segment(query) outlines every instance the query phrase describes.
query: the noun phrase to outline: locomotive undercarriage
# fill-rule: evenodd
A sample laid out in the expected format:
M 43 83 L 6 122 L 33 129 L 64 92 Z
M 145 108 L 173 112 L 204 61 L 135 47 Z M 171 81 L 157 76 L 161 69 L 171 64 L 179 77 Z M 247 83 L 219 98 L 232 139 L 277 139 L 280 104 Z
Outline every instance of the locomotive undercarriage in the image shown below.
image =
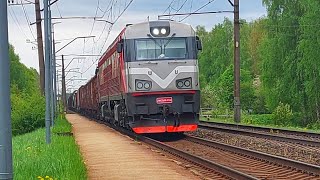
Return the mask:
M 137 133 L 152 133 L 175 132 L 191 131 L 196 130 L 199 119 L 199 92 L 195 92 L 194 94 L 179 94 L 165 95 L 172 97 L 173 102 L 166 104 L 157 104 L 156 99 L 164 95 L 141 96 L 137 97 L 128 94 L 125 99 L 108 101 L 100 104 L 100 109 L 99 118 L 121 127 L 131 129 Z M 132 103 L 125 103 L 128 102 Z

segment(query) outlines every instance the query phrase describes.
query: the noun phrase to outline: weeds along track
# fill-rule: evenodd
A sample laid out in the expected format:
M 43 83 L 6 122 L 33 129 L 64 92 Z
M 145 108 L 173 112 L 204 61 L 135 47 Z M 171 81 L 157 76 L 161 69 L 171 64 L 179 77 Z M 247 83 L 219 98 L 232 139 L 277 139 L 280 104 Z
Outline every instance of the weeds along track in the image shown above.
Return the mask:
M 300 162 L 276 156 L 266 154 L 255 151 L 243 149 L 237 147 L 215 142 L 189 136 L 187 136 L 181 140 L 170 142 L 166 142 L 166 144 L 181 151 L 185 152 L 222 165 L 259 179 L 288 179 L 292 180 L 297 179 L 320 179 L 320 166 L 313 165 Z
M 230 124 L 220 123 L 214 122 L 206 123 L 202 122 L 199 124 L 199 128 L 204 129 L 230 133 L 244 135 L 248 136 L 268 139 L 275 140 L 288 143 L 297 144 L 314 147 L 319 147 L 320 149 L 320 134 L 308 132 L 294 131 L 287 130 L 274 128 L 270 128 L 250 126 Z

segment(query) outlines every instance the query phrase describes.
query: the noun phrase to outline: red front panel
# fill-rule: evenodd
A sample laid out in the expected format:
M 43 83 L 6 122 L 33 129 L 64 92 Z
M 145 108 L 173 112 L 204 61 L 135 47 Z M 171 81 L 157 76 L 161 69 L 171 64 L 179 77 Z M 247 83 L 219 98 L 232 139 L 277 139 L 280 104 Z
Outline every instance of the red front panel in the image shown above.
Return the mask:
M 182 125 L 175 127 L 177 126 L 159 126 L 143 127 L 139 127 L 133 128 L 133 131 L 138 134 L 149 133 L 156 133 L 173 132 L 185 132 L 196 131 L 197 127 L 197 125 L 196 124 L 193 124 L 189 125 Z

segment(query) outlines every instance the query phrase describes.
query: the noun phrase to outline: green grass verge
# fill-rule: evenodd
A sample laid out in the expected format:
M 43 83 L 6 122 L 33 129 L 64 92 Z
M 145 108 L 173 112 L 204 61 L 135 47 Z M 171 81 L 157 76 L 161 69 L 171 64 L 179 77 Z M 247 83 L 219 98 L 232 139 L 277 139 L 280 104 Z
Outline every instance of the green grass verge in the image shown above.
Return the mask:
M 293 126 L 287 126 L 275 125 L 270 123 L 262 122 L 264 121 L 258 122 L 251 122 L 249 123 L 243 120 L 242 121 L 240 124 L 254 126 L 258 127 L 277 128 L 289 130 L 302 131 L 309 132 L 320 133 L 320 131 L 318 128 L 314 128 Z M 212 118 L 200 117 L 200 120 L 206 122 L 217 122 L 231 124 L 236 124 L 233 118 Z M 257 116 L 254 118 L 259 119 L 259 115 L 251 115 L 251 116 Z M 250 115 L 248 115 L 246 115 L 246 118 L 250 117 Z
M 13 137 L 14 171 L 14 179 L 21 180 L 30 179 L 47 179 L 62 180 L 66 179 L 71 180 L 86 180 L 87 178 L 85 165 L 78 148 L 72 136 L 60 136 L 55 133 L 62 132 L 71 132 L 71 126 L 63 117 L 62 119 L 57 120 L 52 132 L 52 143 L 48 146 L 45 141 L 45 129 L 43 128 L 30 133 L 19 136 Z

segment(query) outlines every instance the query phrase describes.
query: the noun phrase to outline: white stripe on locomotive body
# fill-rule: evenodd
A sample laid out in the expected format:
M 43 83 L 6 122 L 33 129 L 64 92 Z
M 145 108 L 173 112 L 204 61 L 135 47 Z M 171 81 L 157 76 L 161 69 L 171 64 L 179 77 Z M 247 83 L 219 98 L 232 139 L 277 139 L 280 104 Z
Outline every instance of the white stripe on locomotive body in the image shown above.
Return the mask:
M 148 68 L 130 68 L 129 70 L 129 74 L 132 75 L 147 75 L 153 82 L 157 84 L 162 88 L 164 89 L 168 87 L 176 78 L 179 74 L 184 73 L 195 73 L 197 72 L 197 68 L 194 66 L 178 66 L 168 74 L 168 76 L 163 79 L 156 74 L 152 69 Z

